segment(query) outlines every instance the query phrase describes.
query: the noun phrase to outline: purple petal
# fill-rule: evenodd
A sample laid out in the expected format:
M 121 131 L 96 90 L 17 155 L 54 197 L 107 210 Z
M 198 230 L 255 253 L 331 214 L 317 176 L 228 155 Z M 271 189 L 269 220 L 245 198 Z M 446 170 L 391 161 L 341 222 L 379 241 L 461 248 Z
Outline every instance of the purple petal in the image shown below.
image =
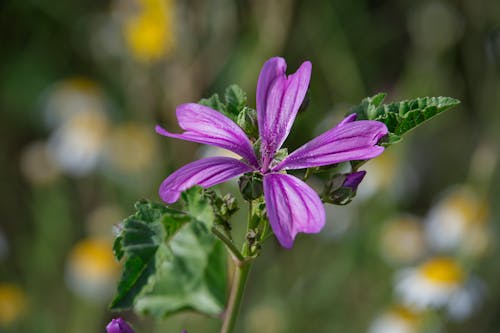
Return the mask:
M 357 115 L 356 113 L 352 113 L 344 118 L 337 126 L 341 126 L 348 123 L 356 121 Z
M 283 58 L 271 58 L 264 65 L 259 76 L 257 88 L 257 109 L 259 129 L 259 133 L 261 138 L 262 170 L 266 171 L 276 152 L 282 145 L 289 133 L 297 113 L 304 98 L 309 84 L 312 66 L 309 61 L 304 62 L 297 71 L 297 72 L 287 77 L 285 73 L 286 64 Z
M 353 189 L 351 190 L 356 191 L 359 185 L 365 176 L 366 175 L 366 171 L 357 171 L 359 172 L 354 172 L 347 174 L 343 184 L 342 187 Z
M 159 194 L 163 201 L 170 203 L 177 201 L 181 193 L 185 190 L 197 185 L 207 188 L 223 182 L 241 174 L 252 171 L 254 169 L 241 161 L 227 157 L 211 157 L 192 162 L 182 167 L 173 173 L 162 182 L 159 190 Z
M 176 138 L 199 143 L 212 145 L 229 150 L 243 157 L 252 165 L 257 166 L 258 164 L 256 157 L 249 139 L 240 127 L 230 119 L 219 112 L 208 107 L 194 103 L 186 103 L 178 106 L 176 110 L 177 119 L 180 126 L 185 132 L 181 134 L 171 133 L 158 125 L 156 128 L 157 133 L 169 137 Z
M 130 327 L 126 321 L 121 318 L 115 318 L 117 319 L 112 319 L 110 323 L 106 326 L 106 329 L 108 333 L 134 333 L 134 330 Z
M 321 201 L 317 193 L 305 183 L 293 176 L 284 174 L 273 173 L 264 175 L 264 193 L 268 218 L 273 231 L 281 245 L 286 248 L 291 248 L 293 244 L 296 234 L 300 232 L 309 233 L 317 233 L 323 228 L 325 221 L 325 212 Z
M 376 145 L 380 138 L 388 133 L 387 127 L 382 122 L 365 120 L 359 121 L 352 121 L 350 116 L 334 128 L 320 135 L 296 150 L 275 167 L 274 170 L 291 169 L 296 169 L 327 165 L 353 160 L 366 160 L 376 157 L 384 151 L 383 147 Z

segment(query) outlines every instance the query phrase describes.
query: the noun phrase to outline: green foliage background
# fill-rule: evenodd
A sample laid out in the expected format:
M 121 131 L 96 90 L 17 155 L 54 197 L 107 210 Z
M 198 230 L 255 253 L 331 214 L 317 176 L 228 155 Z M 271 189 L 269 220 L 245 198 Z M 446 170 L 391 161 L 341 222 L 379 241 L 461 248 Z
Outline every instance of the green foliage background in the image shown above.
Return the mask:
M 299 237 L 293 249 L 287 252 L 270 240 L 252 271 L 237 332 L 272 332 L 278 326 L 281 332 L 365 332 L 372 318 L 391 301 L 393 270 L 377 254 L 377 236 L 383 221 L 400 211 L 424 216 L 441 191 L 453 185 L 472 181 L 486 196 L 491 204 L 494 239 L 498 241 L 500 186 L 498 165 L 487 179 L 469 172 L 476 147 L 486 142 L 497 155 L 500 149 L 500 2 L 494 0 L 372 1 L 241 0 L 175 1 L 173 7 L 175 46 L 163 59 L 151 64 L 139 63 L 128 54 L 114 58 L 95 46 L 96 32 L 110 17 L 111 1 L 8 0 L 0 2 L 0 151 L 0 227 L 9 242 L 9 253 L 0 265 L 0 282 L 16 282 L 27 292 L 28 305 L 22 319 L 0 330 L 13 333 L 104 332 L 104 325 L 112 317 L 105 303 L 93 303 L 75 296 L 65 284 L 64 274 L 67 256 L 73 244 L 85 236 L 84 218 L 98 205 L 111 202 L 121 207 L 127 216 L 133 213 L 133 203 L 140 198 L 158 200 L 157 188 L 163 178 L 178 167 L 197 158 L 197 145 L 163 138 L 151 168 L 130 176 L 119 172 L 97 172 L 81 177 L 64 177 L 47 186 L 35 186 L 24 178 L 19 166 L 24 146 L 50 136 L 41 113 L 43 94 L 50 85 L 68 77 L 83 76 L 98 82 L 112 104 L 111 118 L 116 122 L 134 121 L 149 125 L 153 132 L 156 122 L 175 130 L 175 105 L 207 98 L 215 92 L 222 96 L 226 86 L 237 82 L 248 94 L 249 105 L 254 106 L 255 88 L 260 66 L 271 56 L 284 55 L 292 72 L 305 59 L 313 61 L 309 109 L 299 115 L 286 144 L 290 151 L 316 135 L 319 128 L 331 126 L 364 98 L 386 90 L 386 102 L 425 96 L 451 96 L 462 101 L 457 108 L 438 117 L 407 136 L 396 152 L 404 171 L 395 175 L 394 185 L 403 194 L 395 196 L 390 188 L 357 205 L 353 221 L 342 235 L 323 234 Z M 494 245 L 490 254 L 476 265 L 489 290 L 480 311 L 462 324 L 447 323 L 449 332 L 499 332 L 500 300 L 498 247 Z M 180 314 L 158 324 L 126 313 L 139 332 L 177 332 L 186 327 L 190 332 L 217 332 L 219 320 L 192 314 Z M 340 223 L 346 211 L 334 208 L 330 224 Z M 243 228 L 244 214 L 236 215 L 235 229 Z M 234 191 L 229 184 L 223 190 Z

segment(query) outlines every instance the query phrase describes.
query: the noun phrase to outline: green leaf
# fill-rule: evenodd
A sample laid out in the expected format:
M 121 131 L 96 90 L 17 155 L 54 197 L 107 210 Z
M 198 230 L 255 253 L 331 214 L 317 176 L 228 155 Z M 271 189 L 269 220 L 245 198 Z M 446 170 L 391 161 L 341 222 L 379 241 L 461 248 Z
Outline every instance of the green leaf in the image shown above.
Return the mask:
M 226 262 L 225 251 L 222 243 L 213 236 L 210 230 L 214 220 L 213 211 L 207 199 L 202 196 L 201 189 L 193 188 L 182 194 L 186 204 L 187 212 L 178 211 L 163 205 L 142 201 L 136 204 L 136 213 L 124 221 L 123 228 L 116 239 L 114 248 L 117 258 L 124 257 L 124 270 L 118 288 L 118 293 L 111 305 L 111 310 L 133 309 L 138 312 L 156 317 L 162 317 L 183 310 L 193 310 L 210 315 L 215 316 L 222 312 L 226 298 Z
M 203 188 L 195 186 L 185 191 L 181 195 L 184 202 L 186 203 L 188 212 L 190 216 L 199 221 L 204 223 L 207 228 L 211 228 L 213 224 L 214 220 L 214 215 L 213 210 L 208 199 L 203 195 Z
M 389 140 L 388 145 L 399 141 L 401 136 L 428 120 L 441 113 L 459 104 L 459 100 L 448 97 L 424 97 L 388 104 L 381 104 L 386 95 L 382 93 L 364 99 L 361 104 L 353 108 L 350 113 L 356 113 L 358 116 L 358 120 L 366 119 L 379 121 L 385 123 L 389 131 L 393 135 Z
M 202 99 L 198 102 L 200 104 L 209 107 L 222 113 L 225 114 L 227 113 L 225 104 L 221 101 L 218 94 L 213 94 L 211 97 Z
M 239 114 L 245 107 L 247 101 L 247 97 L 245 92 L 237 85 L 233 84 L 226 88 L 225 93 L 226 110 L 228 114 L 229 114 L 231 118 L 236 119 Z

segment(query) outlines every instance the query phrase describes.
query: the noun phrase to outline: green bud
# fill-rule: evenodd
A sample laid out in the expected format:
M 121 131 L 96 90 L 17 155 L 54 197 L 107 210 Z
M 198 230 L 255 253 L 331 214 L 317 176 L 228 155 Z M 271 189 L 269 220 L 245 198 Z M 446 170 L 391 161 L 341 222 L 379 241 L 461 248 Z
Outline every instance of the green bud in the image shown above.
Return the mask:
M 334 204 L 339 205 L 345 205 L 351 202 L 354 197 L 355 197 L 358 185 L 360 184 L 366 173 L 365 171 L 360 171 L 358 172 L 353 172 L 345 174 L 336 174 L 332 176 L 326 184 L 324 192 L 322 196 L 323 201 Z

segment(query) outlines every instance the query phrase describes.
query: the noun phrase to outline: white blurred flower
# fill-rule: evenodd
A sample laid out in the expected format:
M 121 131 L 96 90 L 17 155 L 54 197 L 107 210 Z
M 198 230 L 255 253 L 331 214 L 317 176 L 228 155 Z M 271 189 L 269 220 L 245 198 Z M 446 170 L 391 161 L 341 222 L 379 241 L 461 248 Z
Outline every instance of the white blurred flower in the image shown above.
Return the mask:
M 66 267 L 66 281 L 70 289 L 81 297 L 94 301 L 107 301 L 113 294 L 120 267 L 113 257 L 111 242 L 95 238 L 89 238 L 81 241 L 74 246 L 69 255 Z
M 467 282 L 460 290 L 453 294 L 448 305 L 446 309 L 449 317 L 453 320 L 457 321 L 461 321 L 467 318 L 476 311 L 482 301 L 484 297 L 485 289 L 483 282 L 475 278 L 470 278 Z
M 31 183 L 35 185 L 44 185 L 49 184 L 56 180 L 60 174 L 60 170 L 49 153 L 47 145 L 45 142 L 34 142 L 25 147 L 21 155 L 20 162 L 20 169 L 26 179 Z
M 456 260 L 446 257 L 435 257 L 426 261 L 417 267 L 405 269 L 400 272 L 397 277 L 396 292 L 404 305 L 420 310 L 431 309 L 444 309 L 451 319 L 456 320 L 463 320 L 472 314 L 477 308 L 483 296 L 484 288 L 481 282 L 477 279 L 468 277 L 463 268 Z
M 475 257 L 485 253 L 490 243 L 490 235 L 487 224 L 488 214 L 488 207 L 486 202 L 482 200 L 472 191 L 465 187 L 460 187 L 451 191 L 434 206 L 426 219 L 425 228 L 426 237 L 432 249 L 436 251 L 453 251 L 458 250 L 467 255 Z
M 383 258 L 390 263 L 398 265 L 412 263 L 421 258 L 424 254 L 426 250 L 425 238 L 421 221 L 416 217 L 408 215 L 404 215 L 392 219 L 385 224 L 381 230 L 379 246 L 380 251 Z
M 422 320 L 421 316 L 417 313 L 403 306 L 395 306 L 377 317 L 370 326 L 368 330 L 369 333 L 415 333 L 419 332 Z
M 64 80 L 55 84 L 48 89 L 44 94 L 42 101 L 43 110 L 46 122 L 50 128 L 56 128 L 60 126 L 77 114 L 90 111 L 104 113 L 106 108 L 106 102 L 102 93 L 97 83 L 85 78 L 77 77 Z
M 48 143 L 49 151 L 54 159 L 61 169 L 70 174 L 75 176 L 79 176 L 87 174 L 96 168 L 100 159 L 108 128 L 108 121 L 105 114 L 96 110 L 89 110 L 91 111 L 82 112 L 74 115 L 59 127 L 51 136 Z
M 397 275 L 396 292 L 404 304 L 420 309 L 433 308 L 439 308 L 448 304 L 451 298 L 465 284 L 465 273 L 459 263 L 455 259 L 444 257 L 436 257 L 428 260 L 416 267 L 403 269 Z

